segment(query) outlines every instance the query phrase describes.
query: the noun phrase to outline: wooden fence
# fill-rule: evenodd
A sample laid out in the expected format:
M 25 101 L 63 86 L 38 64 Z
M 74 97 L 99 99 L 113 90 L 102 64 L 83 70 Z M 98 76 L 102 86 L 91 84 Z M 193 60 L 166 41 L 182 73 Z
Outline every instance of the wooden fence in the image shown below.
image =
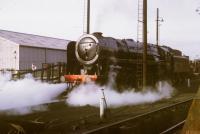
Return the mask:
M 28 70 L 16 70 L 18 71 L 10 70 L 5 70 L 11 72 L 12 72 L 12 79 L 15 79 L 13 80 L 24 78 L 26 74 L 32 74 L 32 75 L 35 79 L 48 82 L 57 83 L 61 82 L 60 79 L 60 77 L 64 75 L 65 73 L 66 75 L 66 67 L 67 67 L 66 63 L 49 64 L 45 63 L 43 64 L 41 69 L 31 70 L 32 69 Z

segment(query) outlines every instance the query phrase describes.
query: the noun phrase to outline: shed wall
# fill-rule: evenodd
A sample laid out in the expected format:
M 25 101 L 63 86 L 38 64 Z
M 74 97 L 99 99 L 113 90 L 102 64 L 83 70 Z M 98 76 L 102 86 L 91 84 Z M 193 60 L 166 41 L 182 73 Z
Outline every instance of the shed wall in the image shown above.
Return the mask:
M 18 70 L 19 68 L 19 45 L 13 42 L 8 40 L 1 37 L 0 38 L 0 69 L 11 69 Z
M 36 65 L 37 69 L 42 68 L 42 63 L 51 63 L 64 62 L 68 61 L 66 59 L 66 51 L 64 50 L 50 49 L 46 48 L 28 47 L 24 46 L 20 46 L 20 61 L 19 59 L 20 65 L 20 70 L 32 69 L 31 68 L 32 64 Z
M 66 56 L 67 58 L 66 54 L 66 50 L 60 50 L 46 49 L 46 62 L 49 63 L 65 62 L 67 61 Z
M 31 68 L 33 63 L 34 64 L 38 67 L 36 68 L 40 68 L 43 66 L 40 64 L 45 63 L 45 49 L 41 48 L 28 47 L 24 47 L 20 46 L 20 59 L 19 57 L 20 61 L 19 59 L 20 66 L 20 70 L 32 69 Z

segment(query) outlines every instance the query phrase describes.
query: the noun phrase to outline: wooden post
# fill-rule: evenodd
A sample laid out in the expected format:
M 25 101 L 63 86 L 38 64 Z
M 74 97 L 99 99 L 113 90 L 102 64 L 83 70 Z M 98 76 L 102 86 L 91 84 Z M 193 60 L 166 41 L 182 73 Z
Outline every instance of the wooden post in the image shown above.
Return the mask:
M 63 63 L 63 75 L 67 74 L 66 73 L 66 63 Z
M 64 73 L 64 63 L 62 61 L 61 66 L 61 77 Z
M 51 65 L 51 81 L 55 80 L 54 79 L 54 66 L 56 65 L 52 64 Z
M 147 84 L 147 0 L 143 0 L 143 88 L 144 90 Z
M 33 77 L 36 77 L 36 74 L 34 73 L 36 73 L 34 69 L 33 72 Z
M 157 13 L 156 26 L 156 44 L 158 48 L 159 42 L 159 8 L 157 8 Z
M 20 79 L 20 71 L 17 72 L 18 79 Z
M 41 81 L 45 80 L 43 79 L 44 75 L 44 68 L 42 66 L 41 75 Z
M 47 70 L 46 68 L 47 76 L 47 81 L 49 81 L 50 80 L 51 70 L 50 64 L 47 64 Z
M 59 84 L 60 83 L 61 71 L 61 63 L 60 62 L 58 63 L 59 67 L 59 71 L 58 74 L 59 72 L 58 79 Z
M 66 74 L 66 64 L 64 63 L 62 63 L 62 75 Z

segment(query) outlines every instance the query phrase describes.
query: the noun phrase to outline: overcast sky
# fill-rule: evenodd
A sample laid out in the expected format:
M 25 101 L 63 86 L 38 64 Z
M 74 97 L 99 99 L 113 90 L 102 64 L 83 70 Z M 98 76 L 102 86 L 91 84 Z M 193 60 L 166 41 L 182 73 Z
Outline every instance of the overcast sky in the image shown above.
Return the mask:
M 0 0 L 0 29 L 8 30 L 53 37 L 73 40 L 77 40 L 83 32 L 84 4 L 84 0 Z M 160 8 L 160 15 L 164 20 L 160 27 L 160 40 L 161 44 L 170 46 L 170 47 L 182 50 L 185 55 L 189 55 L 192 59 L 198 57 L 198 54 L 200 58 L 200 16 L 196 11 L 195 13 L 196 8 L 200 7 L 200 0 L 148 0 L 148 41 L 155 44 L 156 7 Z M 136 39 L 137 27 L 137 0 L 91 0 L 91 32 L 99 31 L 104 33 L 105 36 L 111 36 L 117 38 L 131 38 Z

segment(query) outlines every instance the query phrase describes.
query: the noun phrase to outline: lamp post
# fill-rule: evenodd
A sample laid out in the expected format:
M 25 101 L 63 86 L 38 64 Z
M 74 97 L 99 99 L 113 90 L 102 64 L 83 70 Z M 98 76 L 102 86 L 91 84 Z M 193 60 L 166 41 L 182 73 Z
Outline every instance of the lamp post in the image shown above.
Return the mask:
M 160 32 L 160 28 L 159 30 L 160 22 L 164 22 L 163 18 L 160 18 L 159 15 L 159 8 L 157 8 L 157 13 L 156 26 L 156 44 L 158 48 L 159 44 L 159 40 L 160 34 L 159 36 Z
M 163 22 L 164 21 L 163 18 L 160 18 L 159 13 L 159 8 L 157 8 L 157 12 L 156 25 L 156 45 L 158 53 L 160 54 L 159 47 L 159 39 L 160 30 L 159 27 L 160 29 L 159 25 L 160 27 L 160 22 Z M 158 71 L 158 79 L 160 80 L 159 83 L 159 90 L 163 89 L 162 88 L 162 84 L 161 79 L 162 72 L 160 71 Z M 159 67 L 158 65 L 159 69 L 157 70 L 161 70 L 161 64 L 159 61 Z

